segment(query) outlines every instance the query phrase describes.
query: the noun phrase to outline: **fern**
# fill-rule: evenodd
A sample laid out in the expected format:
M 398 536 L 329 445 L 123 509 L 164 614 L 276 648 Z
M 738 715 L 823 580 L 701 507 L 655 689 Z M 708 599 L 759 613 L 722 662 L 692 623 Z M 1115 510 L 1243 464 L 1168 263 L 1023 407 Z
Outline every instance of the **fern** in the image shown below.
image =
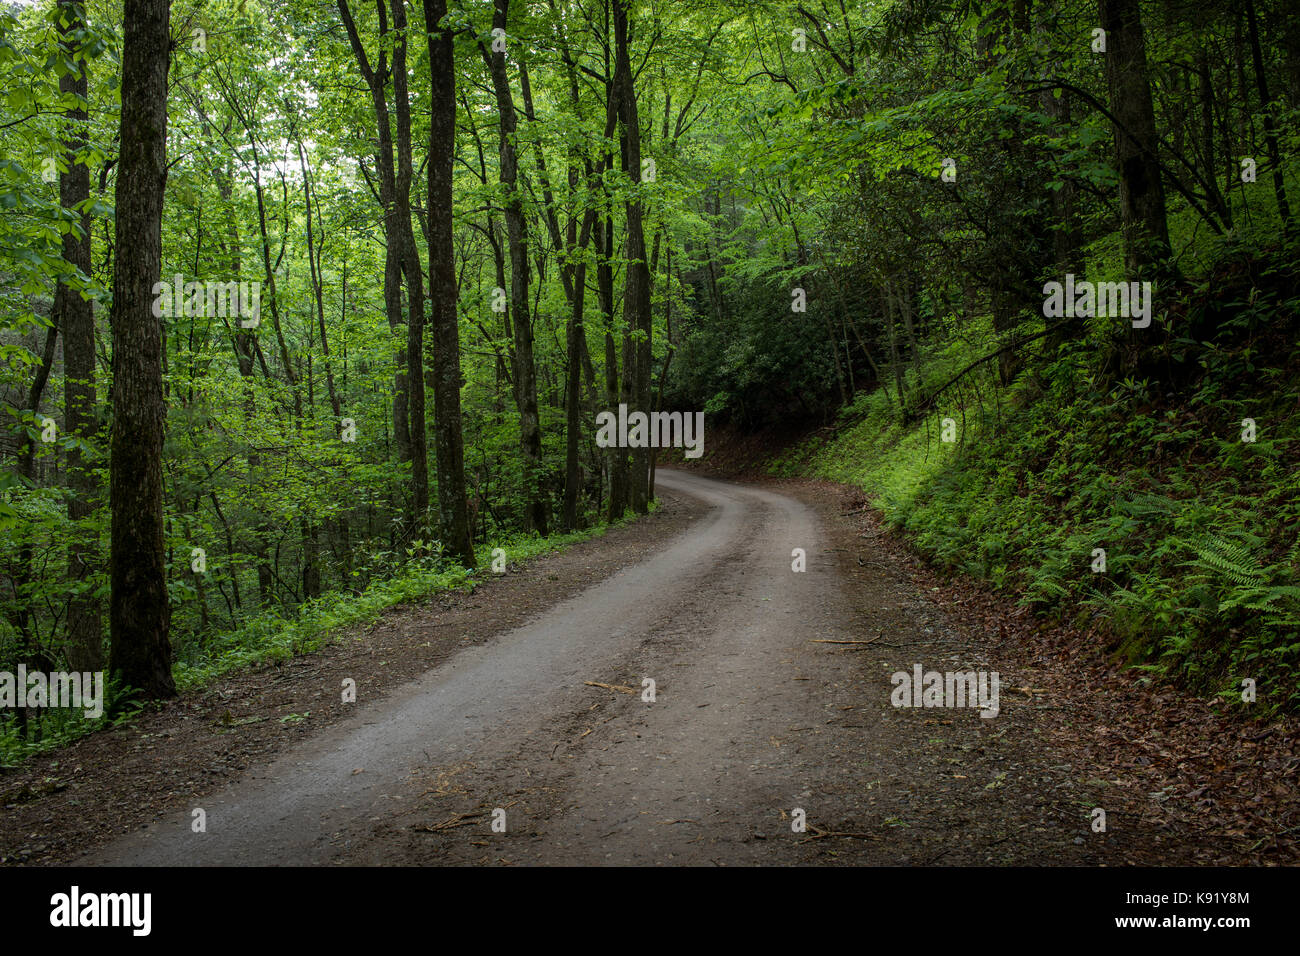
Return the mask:
M 1120 510 L 1133 516 L 1156 515 L 1164 515 L 1171 514 L 1182 504 L 1174 499 L 1148 493 L 1132 493 L 1125 499 L 1118 502 Z
M 1254 554 L 1240 543 L 1215 535 L 1208 535 L 1192 546 L 1197 555 L 1197 560 L 1189 563 L 1194 567 L 1217 574 L 1240 587 L 1262 590 L 1267 587 L 1268 581 Z

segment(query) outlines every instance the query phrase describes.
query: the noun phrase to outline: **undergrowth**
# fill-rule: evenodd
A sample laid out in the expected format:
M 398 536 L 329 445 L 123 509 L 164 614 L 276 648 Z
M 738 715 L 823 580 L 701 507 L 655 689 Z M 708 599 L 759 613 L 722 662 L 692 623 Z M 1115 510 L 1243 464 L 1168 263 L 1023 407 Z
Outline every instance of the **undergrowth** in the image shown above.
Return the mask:
M 1045 618 L 1073 622 L 1097 637 L 1122 660 L 1198 691 L 1217 692 L 1240 704 L 1245 679 L 1256 681 L 1259 714 L 1300 708 L 1300 353 L 1295 340 L 1300 287 L 1293 255 L 1229 249 L 1208 276 L 1162 317 L 1164 342 L 1136 373 L 1120 378 L 1098 364 L 1097 328 L 1085 339 L 1030 362 L 1008 389 L 996 386 L 993 367 L 977 372 L 967 388 L 947 392 L 923 421 L 907 426 L 892 396 L 877 390 L 846 409 L 833 434 L 816 436 L 770 465 L 775 474 L 804 474 L 859 486 L 890 526 L 901 531 L 937 566 L 987 580 Z M 935 381 L 950 378 L 957 356 L 939 355 L 931 361 Z M 944 418 L 955 426 L 955 442 L 940 441 Z

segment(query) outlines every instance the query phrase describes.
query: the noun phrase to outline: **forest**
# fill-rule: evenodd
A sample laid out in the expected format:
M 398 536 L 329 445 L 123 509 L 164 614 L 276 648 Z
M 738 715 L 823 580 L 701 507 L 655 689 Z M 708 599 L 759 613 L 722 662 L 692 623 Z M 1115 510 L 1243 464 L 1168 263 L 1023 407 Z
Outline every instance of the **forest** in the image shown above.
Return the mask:
M 11 706 L 0 713 L 0 763 L 13 763 L 242 667 L 310 652 L 342 627 L 655 511 L 657 465 L 686 464 L 694 455 L 599 434 L 621 412 L 701 423 L 702 460 L 756 439 L 767 472 L 860 486 L 881 518 L 937 567 L 984 580 L 1044 619 L 1073 622 L 1126 661 L 1172 683 L 1239 698 L 1246 678 L 1271 714 L 1300 704 L 1300 289 L 1294 160 L 1300 145 L 1300 16 L 1290 0 L 340 0 L 9 0 L 0 19 L 0 670 L 107 672 L 104 714 Z

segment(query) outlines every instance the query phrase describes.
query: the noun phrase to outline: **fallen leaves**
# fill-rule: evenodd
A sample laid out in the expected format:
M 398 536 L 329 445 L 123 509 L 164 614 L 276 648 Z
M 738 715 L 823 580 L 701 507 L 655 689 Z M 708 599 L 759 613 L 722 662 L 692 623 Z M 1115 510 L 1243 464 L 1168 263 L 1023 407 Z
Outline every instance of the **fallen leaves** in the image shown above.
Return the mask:
M 1217 698 L 1197 697 L 1165 684 L 1155 683 L 1115 663 L 1105 638 L 1096 628 L 1045 624 L 1006 596 L 967 576 L 942 577 L 919 561 L 900 537 L 882 532 L 877 514 L 868 511 L 862 516 L 879 549 L 888 552 L 933 602 L 949 611 L 953 620 L 975 632 L 995 636 L 1007 671 L 1019 670 L 1025 683 L 1003 685 L 1002 690 L 1028 702 L 1047 697 L 1053 704 L 1032 706 L 1059 759 L 1083 770 L 1087 784 L 1108 786 L 1108 809 L 1141 817 L 1151 808 L 1162 826 L 1185 825 L 1199 859 L 1216 864 L 1300 863 L 1300 828 L 1289 824 L 1300 817 L 1300 719 L 1292 717 L 1263 726 L 1248 721 Z M 1134 863 L 1161 863 L 1162 859 L 1132 859 Z

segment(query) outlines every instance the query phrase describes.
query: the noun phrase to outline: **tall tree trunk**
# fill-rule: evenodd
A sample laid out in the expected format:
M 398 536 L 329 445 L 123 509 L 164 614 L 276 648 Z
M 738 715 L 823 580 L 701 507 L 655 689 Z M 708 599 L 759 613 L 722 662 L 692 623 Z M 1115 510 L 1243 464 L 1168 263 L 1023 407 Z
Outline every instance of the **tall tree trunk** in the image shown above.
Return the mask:
M 161 457 L 166 425 L 161 358 L 161 323 L 152 313 L 153 287 L 161 272 L 161 217 L 166 178 L 167 83 L 170 46 L 170 0 L 125 0 L 121 95 L 120 159 L 116 189 L 115 266 L 112 323 L 113 365 L 111 455 L 110 670 L 124 684 L 151 698 L 175 696 L 169 638 L 170 613 L 166 580 Z
M 529 266 L 528 255 L 528 232 L 518 181 L 518 160 L 515 140 L 517 124 L 504 51 L 492 49 L 481 43 L 480 48 L 490 73 L 499 113 L 500 159 L 499 179 L 506 192 L 504 207 L 510 263 L 510 303 L 514 342 L 514 376 L 515 395 L 520 417 L 520 444 L 523 460 L 525 506 L 525 527 L 543 535 L 547 534 L 548 508 L 543 486 L 543 463 L 532 324 L 528 299 Z M 495 0 L 493 28 L 505 32 L 509 0 Z
M 582 344 L 585 339 L 584 313 L 587 264 L 584 258 L 576 266 L 572 285 L 573 293 L 566 337 L 566 348 L 568 360 L 565 388 L 566 430 L 566 463 L 562 518 L 563 531 L 574 531 L 577 527 L 577 508 L 581 484 L 579 460 L 579 444 L 582 415 L 581 384 L 582 364 Z M 596 218 L 595 208 L 589 208 L 584 215 L 579 249 L 584 251 L 589 242 Z
M 34 568 L 34 544 L 31 537 L 24 536 L 20 542 L 17 564 L 12 585 L 13 591 L 19 598 L 17 606 L 11 613 L 11 619 L 18 636 L 18 661 L 33 669 L 48 668 L 49 660 L 42 652 L 34 630 L 34 602 L 25 603 L 33 586 Z M 38 413 L 55 358 L 59 327 L 53 322 L 47 330 L 41 358 L 24 406 L 34 415 Z M 29 431 L 23 431 L 18 450 L 19 473 L 29 482 L 36 483 L 36 441 Z M 39 717 L 35 728 L 29 725 L 27 707 L 17 708 L 18 731 L 24 739 L 38 739 Z
M 562 233 L 541 139 L 535 142 L 536 161 L 543 192 L 545 221 L 555 248 L 566 252 L 559 273 L 570 309 L 566 330 L 567 367 L 564 388 L 564 404 L 566 415 L 566 450 L 561 525 L 566 532 L 577 529 L 577 508 L 581 490 L 580 437 L 582 426 L 581 380 L 585 347 L 584 317 L 587 265 L 584 254 L 591 240 L 596 217 L 596 207 L 590 206 L 584 211 L 580 234 L 576 218 L 570 216 L 566 229 Z M 537 123 L 527 65 L 520 57 L 520 82 L 526 116 L 530 123 Z M 582 164 L 580 150 L 573 149 L 567 177 L 571 195 L 577 195 L 582 178 L 579 168 Z M 589 159 L 585 163 L 586 187 L 593 192 L 605 166 L 604 158 L 593 167 Z M 581 109 L 576 80 L 571 71 L 570 95 L 575 111 Z M 611 115 L 607 117 L 606 140 L 612 135 L 612 126 L 616 118 Z M 562 46 L 562 54 L 568 59 L 567 47 Z
M 905 274 L 902 279 L 898 299 L 914 373 L 916 393 L 920 394 L 922 383 L 922 368 L 919 344 L 914 320 L 916 296 L 919 290 L 911 276 Z
M 899 351 L 897 327 L 891 285 L 887 280 L 881 291 L 883 313 L 887 332 L 890 362 L 895 382 L 895 389 L 898 396 L 900 413 L 906 414 L 904 371 Z
M 1171 255 L 1153 105 L 1146 58 L 1139 0 L 1100 0 L 1100 25 L 1106 32 L 1106 67 L 1114 129 L 1115 156 L 1120 180 L 1120 201 L 1127 267 L 1130 281 L 1165 271 Z
M 1203 43 L 1198 48 L 1195 62 L 1198 79 L 1198 92 L 1200 103 L 1200 122 L 1201 168 L 1210 203 L 1221 220 L 1228 228 L 1232 228 L 1233 222 L 1231 210 L 1219 186 L 1215 162 L 1214 105 L 1215 90 L 1209 63 L 1209 55 L 1207 45 Z
M 1272 168 L 1272 176 L 1279 214 L 1285 235 L 1291 238 L 1293 227 L 1281 161 L 1274 115 L 1261 50 L 1257 15 L 1254 0 L 1245 0 L 1245 4 L 1253 65 L 1265 132 L 1266 146 Z
M 428 153 L 428 238 L 437 485 L 442 539 L 445 550 L 470 569 L 476 565 L 466 491 L 460 394 L 461 374 L 452 220 L 456 104 L 453 29 L 442 29 L 440 22 L 446 14 L 446 0 L 423 0 L 431 77 L 429 149 Z
M 318 529 L 314 522 L 309 521 L 305 516 L 300 521 L 300 538 L 303 550 L 302 585 L 303 600 L 319 598 L 322 590 L 322 583 L 319 562 L 319 550 Z
M 255 335 L 236 321 L 233 327 L 233 346 L 241 379 L 244 384 L 243 406 L 246 426 L 256 417 L 256 395 L 253 384 L 254 359 L 262 357 Z M 238 280 L 242 269 L 242 257 L 237 214 L 229 206 L 232 196 L 233 170 L 229 167 L 216 177 L 219 194 L 227 205 L 228 226 L 227 257 L 230 267 L 229 278 Z M 258 583 L 259 602 L 263 606 L 269 605 L 274 599 L 274 583 L 269 556 L 271 529 L 263 514 L 259 516 L 255 532 L 256 568 Z M 251 483 L 261 474 L 262 458 L 255 445 L 250 444 L 246 454 L 247 472 Z M 262 366 L 264 375 L 268 375 L 264 360 Z
M 618 92 L 619 112 L 623 123 L 624 169 L 632 180 L 634 192 L 625 204 L 627 238 L 625 250 L 627 261 L 624 318 L 628 334 L 632 336 L 632 367 L 629 414 L 635 410 L 648 413 L 650 409 L 652 315 L 650 282 L 643 223 L 643 207 L 637 190 L 641 182 L 641 159 L 640 128 L 634 81 L 629 54 L 627 0 L 615 0 L 613 14 L 616 51 L 614 81 Z M 636 513 L 645 514 L 648 510 L 650 448 L 632 448 L 629 487 L 631 506 Z
M 617 417 L 620 394 L 618 351 L 614 337 L 613 286 L 614 229 L 609 192 L 602 177 L 602 207 L 596 222 L 597 268 L 597 289 L 605 336 L 605 408 Z M 609 474 L 609 492 L 607 520 L 614 521 L 622 517 L 628 507 L 628 457 L 626 449 L 613 442 L 606 449 L 606 464 Z M 618 86 L 611 81 L 607 85 L 607 129 L 612 133 L 620 112 Z M 612 165 L 612 160 L 607 160 L 607 165 Z
M 397 172 L 395 181 L 398 251 L 408 295 L 407 334 L 407 419 L 412 467 L 412 497 L 410 526 L 414 534 L 427 523 L 429 502 L 424 371 L 423 365 L 424 299 L 423 279 L 413 227 L 410 193 L 413 176 L 410 107 L 407 72 L 406 40 L 407 20 L 404 0 L 390 0 L 395 31 L 393 62 L 395 108 L 397 116 Z
M 97 434 L 94 314 L 92 302 L 81 295 L 79 290 L 61 281 L 55 292 L 55 316 L 63 334 L 65 433 L 91 443 Z M 72 596 L 68 602 L 66 658 L 72 670 L 95 671 L 103 668 L 102 603 L 86 592 Z M 68 169 L 60 174 L 60 204 L 69 211 L 90 199 L 89 168 L 75 161 L 86 144 L 87 112 L 78 106 L 66 114 L 72 128 L 65 144 Z M 93 470 L 86 463 L 79 447 L 73 446 L 68 453 L 67 463 L 69 488 L 68 515 L 71 522 L 81 522 L 92 514 L 98 489 Z M 93 535 L 74 533 L 68 551 L 68 577 L 73 587 L 84 587 L 100 560 Z M 80 275 L 89 277 L 92 272 L 90 215 L 82 211 L 78 215 L 79 233 L 69 232 L 63 235 L 63 257 Z M 81 0 L 59 0 L 60 44 L 70 56 L 77 46 L 74 35 L 85 27 L 85 13 Z M 88 86 L 85 61 L 81 61 L 81 69 L 60 78 L 60 92 L 85 98 Z
M 1056 268 L 1063 273 L 1073 272 L 1082 275 L 1083 267 L 1081 252 L 1083 244 L 1083 230 L 1077 207 L 1077 188 L 1072 178 L 1063 176 L 1060 188 L 1053 191 L 1052 198 L 1055 227 L 1053 235 L 1053 250 Z M 1054 128 L 1064 130 L 1072 128 L 1070 103 L 1066 95 L 1060 91 L 1045 87 L 1039 94 L 1039 104 L 1044 114 L 1052 120 Z M 1038 7 L 1036 28 L 1041 40 L 1050 44 L 1051 25 L 1059 14 L 1057 0 L 1051 0 L 1048 4 Z M 1061 66 L 1057 58 L 1049 57 L 1042 66 L 1044 80 L 1058 75 Z
M 342 415 L 342 408 L 333 373 L 323 301 L 323 279 L 321 267 L 321 247 L 326 239 L 323 233 L 319 244 L 315 238 L 314 220 L 320 222 L 319 204 L 312 183 L 311 172 L 302 143 L 300 138 L 297 143 L 303 182 L 306 228 L 306 238 L 310 277 L 316 308 L 317 325 L 321 338 L 321 348 L 325 366 L 327 390 L 332 412 L 336 420 L 336 431 L 340 429 L 339 420 Z
M 327 391 L 335 426 L 336 438 L 341 434 L 342 405 L 334 377 L 323 300 L 322 246 L 326 240 L 322 224 L 320 243 L 314 239 L 313 215 L 317 223 L 321 223 L 319 202 L 316 198 L 309 165 L 300 137 L 297 144 L 303 178 L 304 195 L 306 207 L 306 234 L 310 276 L 315 298 L 317 325 L 321 338 L 321 349 L 325 367 Z M 348 554 L 349 526 L 345 513 L 341 512 L 334 522 L 344 546 L 343 565 L 349 565 Z M 316 583 L 319 590 L 319 575 L 317 571 Z M 329 521 L 326 525 L 328 535 Z
M 605 345 L 605 408 L 617 416 L 620 390 L 618 352 L 614 335 L 613 318 L 613 220 L 606 212 L 599 215 L 596 224 L 597 234 L 596 239 L 600 254 L 597 264 L 597 287 L 600 310 L 603 318 Z M 627 508 L 628 482 L 627 450 L 613 441 L 605 451 L 610 484 L 607 516 L 608 521 L 615 521 L 622 517 Z
M 378 140 L 376 165 L 379 182 L 379 200 L 384 210 L 385 256 L 384 289 L 385 311 L 391 332 L 399 343 L 395 350 L 394 392 L 392 415 L 395 441 L 400 461 L 410 461 L 412 453 L 409 420 L 407 336 L 402 335 L 401 285 L 403 276 L 402 241 L 399 235 L 401 221 L 398 211 L 396 177 L 393 160 L 393 143 L 386 91 L 389 74 L 386 48 L 388 29 L 384 0 L 376 0 L 381 50 L 376 68 L 372 67 L 355 25 L 347 0 L 336 0 L 354 56 L 371 95 Z M 409 209 L 407 219 L 409 231 Z
M 672 294 L 671 285 L 673 249 L 670 241 L 667 245 L 665 260 L 664 281 L 665 285 L 664 308 L 665 339 L 666 347 L 664 361 L 661 367 L 659 383 L 654 404 L 654 411 L 662 411 L 665 386 L 675 349 L 672 334 Z M 652 451 L 650 465 L 648 492 L 652 501 L 655 496 L 655 485 L 657 462 L 657 452 Z

